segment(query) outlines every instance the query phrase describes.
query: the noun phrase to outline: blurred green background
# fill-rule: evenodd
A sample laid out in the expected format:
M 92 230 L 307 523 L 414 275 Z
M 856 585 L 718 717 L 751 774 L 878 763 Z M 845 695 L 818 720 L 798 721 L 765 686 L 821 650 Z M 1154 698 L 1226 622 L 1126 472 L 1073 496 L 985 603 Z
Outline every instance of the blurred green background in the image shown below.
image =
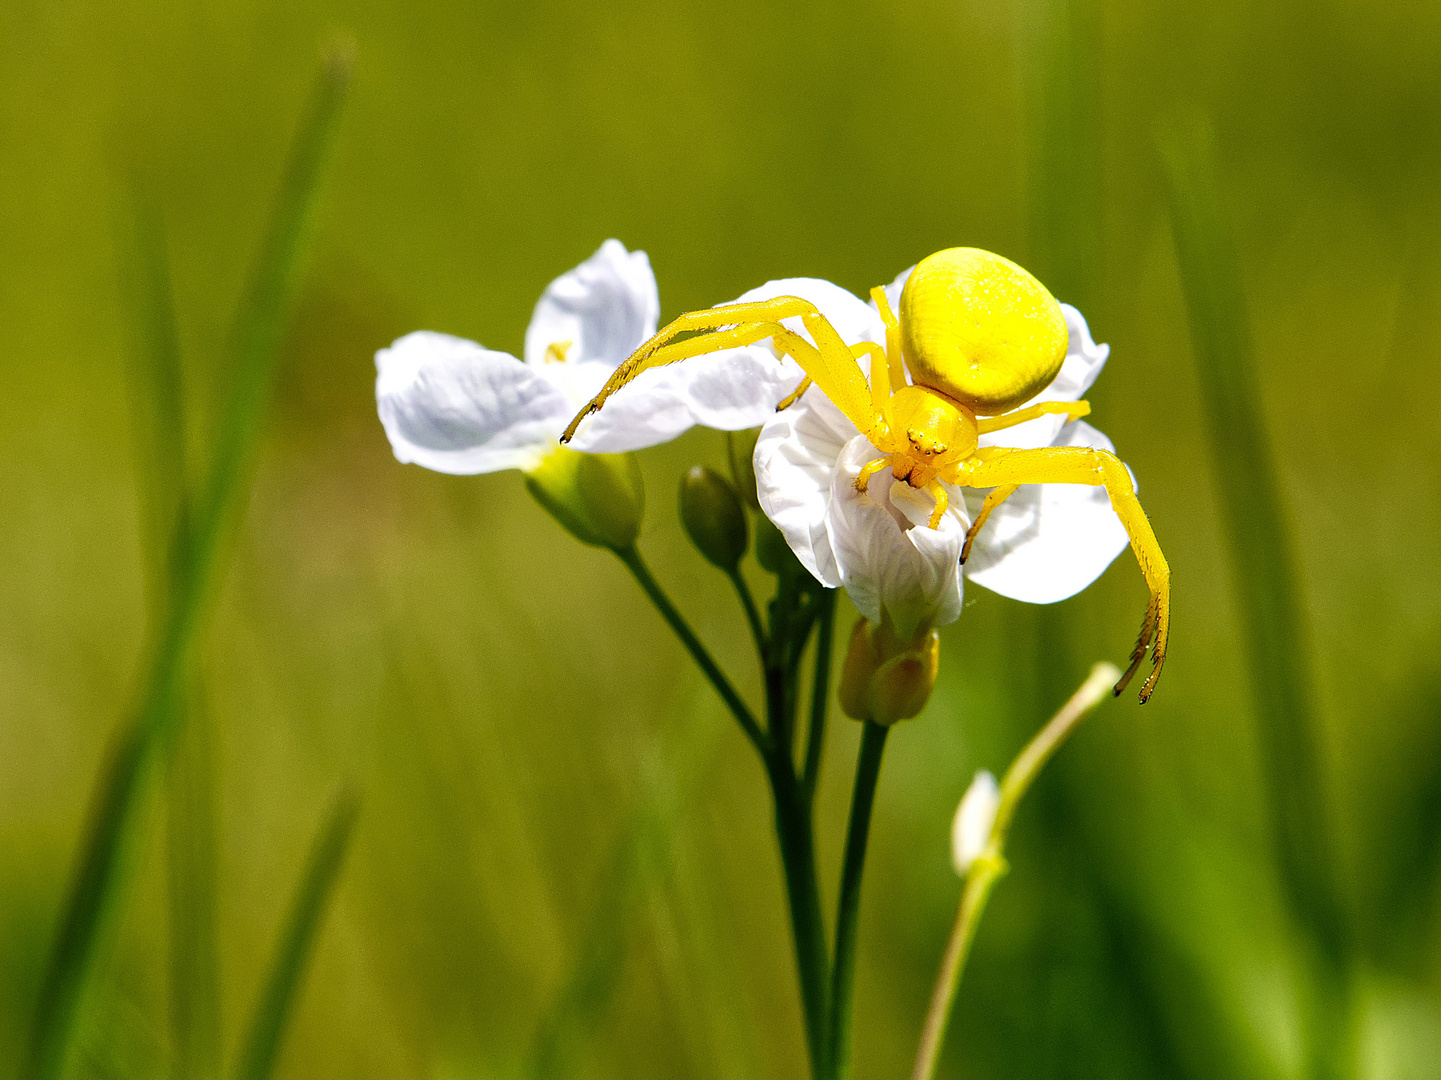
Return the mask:
M 1225 530 L 1254 487 L 1215 470 L 1158 147 L 1168 132 L 1206 123 L 1250 320 L 1257 392 L 1288 532 L 1302 620 L 1284 636 L 1313 708 L 1323 819 L 1347 944 L 1346 1067 L 1365 1076 L 1441 1073 L 1441 412 L 1434 397 L 1441 345 L 1441 7 L 1429 2 L 1030 2 L 489 4 L 8 2 L 0 25 L 0 1072 L 22 1073 L 36 999 L 105 747 L 137 696 L 148 620 L 142 462 L 137 452 L 136 206 L 156 210 L 170 251 L 193 456 L 210 438 L 227 383 L 224 345 L 316 67 L 317 41 L 353 37 L 357 63 L 285 347 L 256 479 L 204 648 L 196 709 L 210 735 L 217 800 L 219 1013 L 227 1061 L 242 1036 L 313 837 L 344 784 L 360 794 L 360 819 L 277 1062 L 281 1075 L 789 1075 L 805 1071 L 800 1012 L 766 786 L 754 753 L 618 562 L 569 538 L 527 496 L 518 473 L 456 479 L 394 462 L 374 412 L 373 351 L 413 328 L 448 330 L 515 353 L 543 286 L 613 235 L 652 257 L 665 319 L 784 275 L 822 276 L 862 293 L 939 247 L 981 245 L 1018 260 L 1084 313 L 1113 358 L 1089 400 L 1130 467 L 1175 573 L 1174 636 L 1165 678 L 1144 710 L 1128 694 L 1091 718 L 1022 807 L 1005 879 L 983 923 L 940 1068 L 950 1075 L 1292 1075 L 1302 1072 L 1309 945 L 1279 876 L 1261 750 L 1272 715 L 1252 697 L 1243 592 Z M 950 816 L 976 768 L 1000 770 L 1098 659 L 1126 656 L 1145 597 L 1133 560 L 1123 555 L 1092 589 L 1054 608 L 1029 608 L 971 587 L 962 619 L 943 634 L 942 676 L 926 713 L 894 732 L 881 780 L 860 931 L 854 1066 L 861 1077 L 906 1071 L 960 887 L 947 859 Z M 158 1076 L 173 1070 L 163 782 L 151 777 L 119 906 L 82 1002 L 70 1072 Z M 760 687 L 742 616 L 726 583 L 683 540 L 673 495 L 684 466 L 725 461 L 722 436 L 698 430 L 642 456 L 650 501 L 641 550 L 723 664 L 754 699 Z M 837 718 L 817 808 L 824 895 L 832 906 L 858 729 Z

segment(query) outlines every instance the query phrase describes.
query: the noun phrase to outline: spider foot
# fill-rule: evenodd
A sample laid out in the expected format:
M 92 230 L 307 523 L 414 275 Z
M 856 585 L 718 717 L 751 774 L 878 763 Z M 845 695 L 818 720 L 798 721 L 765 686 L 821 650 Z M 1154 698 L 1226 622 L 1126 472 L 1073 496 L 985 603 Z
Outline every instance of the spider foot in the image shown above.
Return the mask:
M 1163 602 L 1160 594 L 1152 593 L 1128 667 L 1114 687 L 1114 694 L 1119 696 L 1128 685 L 1140 666 L 1149 650 L 1152 654 L 1153 669 L 1143 684 L 1139 696 L 1140 702 L 1144 704 L 1151 695 L 1164 663 L 1168 620 L 1163 614 Z

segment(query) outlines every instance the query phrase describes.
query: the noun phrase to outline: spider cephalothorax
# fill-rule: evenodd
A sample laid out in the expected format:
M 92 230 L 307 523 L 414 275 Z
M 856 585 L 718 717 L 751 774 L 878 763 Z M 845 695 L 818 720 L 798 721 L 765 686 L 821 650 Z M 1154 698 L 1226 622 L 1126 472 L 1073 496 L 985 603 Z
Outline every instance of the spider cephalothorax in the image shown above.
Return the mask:
M 919 262 L 902 291 L 898 318 L 881 287 L 870 291 L 886 329 L 884 347 L 868 340 L 848 345 L 813 303 L 792 295 L 687 313 L 666 326 L 619 366 L 605 386 L 575 418 L 561 440 L 568 441 L 582 420 L 644 370 L 698 355 L 770 339 L 775 350 L 794 359 L 807 376 L 779 408 L 792 404 L 813 382 L 883 454 L 863 468 L 855 484 L 864 492 L 872 475 L 889 466 L 896 478 L 934 496 L 933 529 L 947 510 L 949 499 L 943 484 L 990 489 L 967 533 L 961 561 L 993 510 L 1024 484 L 1069 483 L 1104 487 L 1128 535 L 1150 590 L 1148 607 L 1130 664 L 1115 690 L 1124 688 L 1150 649 L 1154 665 L 1139 694 L 1143 702 L 1151 695 L 1164 661 L 1169 628 L 1169 570 L 1123 463 L 1108 451 L 1071 445 L 1026 449 L 978 446 L 980 436 L 1048 414 L 1066 413 L 1068 421 L 1090 413 L 1087 402 L 1044 402 L 1019 409 L 1053 382 L 1067 353 L 1067 327 L 1059 304 L 1036 278 L 1003 257 L 974 248 L 951 248 Z M 784 326 L 782 320 L 798 316 L 812 340 Z M 868 353 L 870 360 L 869 381 L 857 360 Z M 688 331 L 703 332 L 678 343 L 672 339 Z

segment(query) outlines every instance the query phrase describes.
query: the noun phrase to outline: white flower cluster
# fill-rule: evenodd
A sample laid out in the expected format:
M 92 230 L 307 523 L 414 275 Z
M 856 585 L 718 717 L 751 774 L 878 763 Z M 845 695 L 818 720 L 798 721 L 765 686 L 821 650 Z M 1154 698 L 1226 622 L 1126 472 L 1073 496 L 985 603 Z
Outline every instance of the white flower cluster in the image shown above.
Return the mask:
M 828 587 L 844 586 L 858 610 L 875 624 L 887 619 L 900 636 L 959 617 L 964 577 L 1000 594 L 1033 603 L 1057 602 L 1087 587 L 1127 545 L 1127 536 L 1103 488 L 1067 484 L 1025 485 L 997 509 L 978 536 L 965 567 L 958 563 L 963 540 L 986 492 L 948 487 L 949 507 L 934 530 L 929 527 L 933 496 L 879 472 L 862 493 L 854 483 L 864 465 L 882 455 L 816 387 L 779 414 L 775 407 L 801 384 L 804 373 L 761 342 L 645 371 L 581 427 L 571 447 L 594 454 L 630 451 L 666 442 L 696 424 L 727 431 L 762 426 L 754 457 L 759 502 L 807 570 Z M 509 469 L 534 470 L 559 449 L 558 436 L 621 362 L 655 332 L 660 311 L 657 289 L 647 256 L 608 239 L 590 259 L 553 281 L 539 299 L 525 339 L 525 362 L 460 338 L 429 332 L 411 333 L 376 355 L 379 415 L 398 459 L 448 473 L 467 474 Z M 772 281 L 734 300 L 745 303 L 793 294 L 814 303 L 848 344 L 886 340 L 877 307 L 824 280 L 801 278 Z M 1030 403 L 1079 400 L 1098 376 L 1110 350 L 1093 342 L 1081 313 L 1063 303 L 1070 347 L 1058 377 Z M 1113 447 L 1107 437 L 1084 421 L 1046 416 L 982 437 L 980 445 Z M 910 270 L 885 289 L 895 308 Z M 785 325 L 809 338 L 798 317 Z

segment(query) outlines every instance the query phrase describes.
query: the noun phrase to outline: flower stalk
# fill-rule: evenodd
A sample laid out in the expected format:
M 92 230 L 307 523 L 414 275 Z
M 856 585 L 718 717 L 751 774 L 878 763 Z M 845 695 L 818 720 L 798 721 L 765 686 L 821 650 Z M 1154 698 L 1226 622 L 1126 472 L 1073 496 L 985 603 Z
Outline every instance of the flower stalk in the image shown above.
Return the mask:
M 1044 766 L 1088 714 L 1108 696 L 1121 672 L 1108 662 L 1094 665 L 1088 678 L 1045 727 L 1019 754 L 1005 774 L 984 851 L 970 863 L 955 923 L 952 928 L 923 1029 L 913 1073 L 914 1080 L 929 1080 L 933 1078 L 959 982 L 981 917 L 995 885 L 1008 870 L 1003 851 L 1009 828 L 1020 802 Z
M 854 980 L 855 956 L 861 889 L 873 805 L 884 749 L 891 726 L 867 720 L 863 722 L 862 742 L 858 758 L 838 902 L 830 1003 L 829 1050 L 833 1074 L 839 1077 L 848 1076 L 850 1063 L 850 1025 Z
M 655 579 L 636 548 L 632 547 L 612 549 L 616 555 L 632 574 L 642 589 L 680 640 L 732 713 L 759 753 L 766 756 L 770 740 L 761 730 L 750 710 Z

